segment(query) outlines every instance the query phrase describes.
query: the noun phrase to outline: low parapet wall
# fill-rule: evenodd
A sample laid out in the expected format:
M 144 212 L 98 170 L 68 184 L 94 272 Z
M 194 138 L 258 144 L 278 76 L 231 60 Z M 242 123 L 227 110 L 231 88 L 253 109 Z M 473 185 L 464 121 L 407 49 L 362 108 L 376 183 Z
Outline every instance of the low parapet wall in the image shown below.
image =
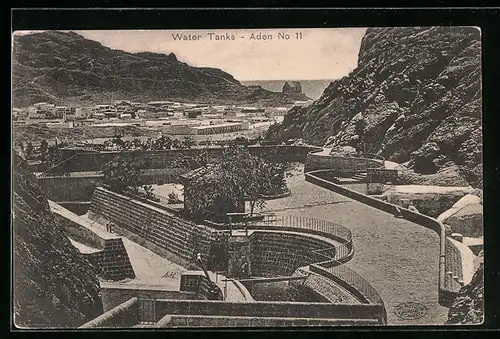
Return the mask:
M 437 233 L 440 239 L 439 272 L 438 286 L 439 292 L 439 303 L 445 306 L 449 306 L 455 298 L 458 291 L 453 283 L 449 282 L 449 277 L 446 276 L 446 250 L 446 246 L 450 246 L 446 239 L 445 226 L 435 219 L 419 213 L 413 212 L 409 210 L 375 198 L 368 196 L 358 192 L 354 191 L 323 178 L 331 176 L 331 170 L 317 170 L 305 173 L 305 179 L 309 182 L 343 195 L 388 213 L 395 214 L 399 210 L 403 218 L 416 224 L 432 230 Z
M 380 168 L 384 166 L 384 162 L 383 158 L 379 159 L 360 157 L 352 157 L 334 156 L 322 154 L 318 154 L 318 152 L 312 152 L 307 155 L 304 172 L 316 171 L 315 170 L 327 169 L 335 173 L 336 176 L 346 176 L 361 172 L 365 172 L 370 168 Z
M 62 149 L 62 157 L 67 160 L 48 170 L 47 173 L 54 173 L 94 171 L 100 171 L 104 164 L 118 157 L 133 160 L 143 164 L 143 168 L 152 169 L 160 169 L 170 167 L 176 160 L 186 156 L 191 156 L 201 151 L 206 152 L 214 156 L 218 156 L 222 154 L 224 147 L 219 147 L 215 148 L 178 149 L 170 150 L 142 150 L 120 151 L 107 151 L 97 152 L 74 149 Z M 305 161 L 306 155 L 312 150 L 316 150 L 317 147 L 284 145 L 271 145 L 267 146 L 248 146 L 250 152 L 255 155 L 261 155 L 269 153 L 270 150 L 275 150 L 278 157 L 284 160 L 291 161 L 301 162 Z
M 175 300 L 179 299 L 184 300 L 190 300 L 197 299 L 196 294 L 190 292 L 166 290 L 163 288 L 158 287 L 154 288 L 152 286 L 144 285 L 143 286 L 134 284 L 135 285 L 108 282 L 104 283 L 101 282 L 100 292 L 103 304 L 104 312 L 106 312 L 123 303 L 135 297 L 143 299 L 168 299 Z
M 99 328 L 129 328 L 139 323 L 139 298 L 134 297 L 106 312 L 100 316 L 85 324 L 78 328 L 84 329 Z
M 380 314 L 382 305 L 352 304 L 315 303 L 303 302 L 284 302 L 270 301 L 260 302 L 260 301 L 248 302 L 201 301 L 195 300 L 186 301 L 179 300 L 156 300 L 155 305 L 156 321 L 160 320 L 165 314 L 174 315 L 203 315 L 208 316 L 212 315 L 232 317 L 255 315 L 261 317 L 311 318 L 322 319 L 378 319 Z

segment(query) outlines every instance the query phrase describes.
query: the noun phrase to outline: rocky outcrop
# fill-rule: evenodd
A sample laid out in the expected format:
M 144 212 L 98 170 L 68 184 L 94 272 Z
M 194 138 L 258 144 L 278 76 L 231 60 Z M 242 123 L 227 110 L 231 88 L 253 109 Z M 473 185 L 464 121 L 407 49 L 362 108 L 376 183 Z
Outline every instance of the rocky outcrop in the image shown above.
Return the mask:
M 402 186 L 387 186 L 386 191 L 382 194 L 381 198 L 391 203 L 398 205 L 402 205 L 403 201 L 409 200 L 417 209 L 421 213 L 436 218 L 455 204 L 462 197 L 472 192 L 472 188 L 468 187 L 448 187 L 430 186 L 408 185 Z
M 437 220 L 450 227 L 453 233 L 459 233 L 463 236 L 473 238 L 477 238 L 483 236 L 483 209 L 482 200 L 480 196 L 472 194 L 468 194 L 462 198 L 449 209 L 440 215 Z
M 401 163 L 409 162 L 416 174 L 432 174 L 441 169 L 456 166 L 462 178 L 475 187 L 482 187 L 481 76 L 481 51 L 480 30 L 472 27 L 417 27 L 413 28 L 369 28 L 362 41 L 358 58 L 358 67 L 347 76 L 331 83 L 320 98 L 308 107 L 293 109 L 287 113 L 282 124 L 271 127 L 266 138 L 271 141 L 279 142 L 292 138 L 303 138 L 306 142 L 327 147 L 348 146 L 360 148 L 365 144 L 366 152 L 380 154 L 388 159 Z
M 144 101 L 169 99 L 173 100 L 216 101 L 256 102 L 260 100 L 271 103 L 282 104 L 292 100 L 286 95 L 254 87 L 246 87 L 227 73 L 219 69 L 203 67 L 193 67 L 178 60 L 174 54 L 161 54 L 148 52 L 130 53 L 109 48 L 73 32 L 46 31 L 46 32 L 13 37 L 13 61 L 12 65 L 14 105 L 20 107 L 43 101 L 58 103 L 78 102 L 89 103 L 109 102 L 111 98 Z
M 474 324 L 480 324 L 483 322 L 484 312 L 484 267 L 482 263 L 474 275 L 470 283 L 461 288 L 449 311 L 446 324 L 465 324 L 469 325 Z
M 13 164 L 14 169 L 13 186 L 13 282 L 14 322 L 17 326 L 26 328 L 35 327 L 77 327 L 102 313 L 102 304 L 99 294 L 99 283 L 95 269 L 71 244 L 69 239 L 64 235 L 62 227 L 56 222 L 52 214 L 47 200 L 34 175 L 28 171 L 26 163 L 18 155 L 14 155 Z

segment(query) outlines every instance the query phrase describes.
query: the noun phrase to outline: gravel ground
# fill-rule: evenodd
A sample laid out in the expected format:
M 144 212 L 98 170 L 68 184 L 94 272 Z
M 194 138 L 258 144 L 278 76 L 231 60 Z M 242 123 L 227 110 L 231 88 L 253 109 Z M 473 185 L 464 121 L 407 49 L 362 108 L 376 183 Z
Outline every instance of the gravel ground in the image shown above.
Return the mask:
M 395 218 L 391 215 L 305 181 L 303 174 L 289 178 L 288 182 L 292 193 L 290 197 L 269 201 L 264 209 L 280 214 L 310 217 L 331 221 L 345 226 L 353 232 L 355 251 L 354 257 L 347 265 L 366 279 L 379 292 L 385 303 L 388 315 L 388 325 L 445 324 L 448 309 L 438 305 L 438 269 L 439 239 L 437 234 L 420 226 L 404 220 Z M 397 305 L 409 301 L 422 303 L 427 309 L 426 316 L 415 320 L 403 320 L 397 317 L 394 312 Z

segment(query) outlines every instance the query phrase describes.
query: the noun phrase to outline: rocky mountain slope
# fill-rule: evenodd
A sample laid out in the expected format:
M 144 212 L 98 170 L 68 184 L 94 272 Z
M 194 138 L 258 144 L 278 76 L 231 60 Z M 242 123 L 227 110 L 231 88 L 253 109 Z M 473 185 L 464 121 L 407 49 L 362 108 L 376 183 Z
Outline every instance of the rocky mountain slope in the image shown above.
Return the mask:
M 307 142 L 319 145 L 360 147 L 365 142 L 367 152 L 377 153 L 391 160 L 403 163 L 411 160 L 410 165 L 417 173 L 430 174 L 449 167 L 455 167 L 466 181 L 477 187 L 482 186 L 481 75 L 481 38 L 479 29 L 471 27 L 423 27 L 419 28 L 371 28 L 367 30 L 361 44 L 358 59 L 358 67 L 347 76 L 330 84 L 321 97 L 308 107 L 292 109 L 285 117 L 283 123 L 270 129 L 267 136 L 268 140 L 280 142 L 293 138 L 302 138 Z
M 102 313 L 102 304 L 99 294 L 99 281 L 93 267 L 71 244 L 68 238 L 64 235 L 60 225 L 55 222 L 44 194 L 32 173 L 28 171 L 26 162 L 15 154 L 13 161 L 15 170 L 13 174 L 13 261 L 13 287 L 14 323 L 19 327 L 77 327 Z
M 265 90 L 260 87 L 246 87 L 227 73 L 219 69 L 202 67 L 192 67 L 185 63 L 178 61 L 173 53 L 167 55 L 147 52 L 132 53 L 111 49 L 95 41 L 89 40 L 73 32 L 48 31 L 40 33 L 13 37 L 13 98 L 15 106 L 20 107 L 42 101 L 57 103 L 78 102 L 108 102 L 113 99 L 129 99 L 139 101 L 162 100 L 169 99 L 206 101 L 233 100 L 237 102 L 255 102 L 259 100 L 280 104 L 293 100 L 285 95 Z
M 483 322 L 484 310 L 484 267 L 482 263 L 481 265 L 474 275 L 470 283 L 461 288 L 449 311 L 447 324 L 480 324 Z

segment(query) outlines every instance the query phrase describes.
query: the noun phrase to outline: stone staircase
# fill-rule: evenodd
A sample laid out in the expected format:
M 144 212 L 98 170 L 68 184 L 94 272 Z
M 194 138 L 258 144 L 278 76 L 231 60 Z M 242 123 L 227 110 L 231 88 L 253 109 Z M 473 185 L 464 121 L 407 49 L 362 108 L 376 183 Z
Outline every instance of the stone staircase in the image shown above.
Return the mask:
M 366 183 L 367 181 L 367 173 L 365 172 L 360 172 L 362 173 L 357 173 L 349 177 L 339 177 L 335 178 L 335 181 L 339 184 L 351 184 Z

